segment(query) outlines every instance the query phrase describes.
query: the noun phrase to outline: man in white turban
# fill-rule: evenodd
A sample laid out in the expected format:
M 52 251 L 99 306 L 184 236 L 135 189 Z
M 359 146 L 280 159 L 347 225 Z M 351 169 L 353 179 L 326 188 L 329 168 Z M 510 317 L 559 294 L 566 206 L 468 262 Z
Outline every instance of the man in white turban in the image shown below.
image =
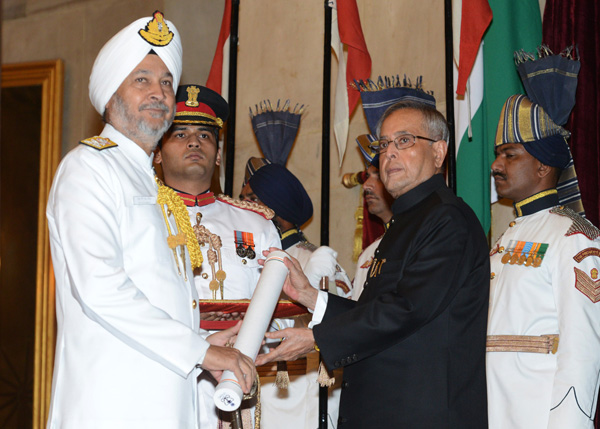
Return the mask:
M 50 193 L 47 214 L 56 279 L 57 339 L 49 428 L 198 428 L 199 424 L 196 378 L 203 369 L 218 377 L 224 369 L 232 370 L 247 393 L 257 374 L 252 360 L 229 347 L 223 347 L 239 327 L 210 336 L 199 328 L 198 296 L 193 281 L 193 268 L 201 264 L 202 258 L 183 203 L 155 178 L 152 168 L 153 150 L 164 132 L 171 125 L 175 108 L 174 93 L 181 75 L 181 42 L 175 26 L 156 11 L 153 16 L 140 19 L 123 29 L 104 46 L 96 59 L 90 79 L 90 100 L 107 123 L 100 136 L 89 138 L 66 156 L 59 167 Z

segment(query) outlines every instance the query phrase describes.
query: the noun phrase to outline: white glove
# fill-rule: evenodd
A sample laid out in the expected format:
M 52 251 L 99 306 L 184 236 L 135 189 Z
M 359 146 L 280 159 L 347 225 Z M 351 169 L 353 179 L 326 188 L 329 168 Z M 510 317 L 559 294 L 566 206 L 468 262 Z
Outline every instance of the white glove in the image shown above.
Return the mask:
M 337 259 L 337 252 L 328 246 L 321 246 L 314 251 L 305 265 L 303 270 L 310 283 L 314 288 L 319 289 L 320 281 L 322 277 L 327 276 L 331 282 L 333 281 L 336 273 Z

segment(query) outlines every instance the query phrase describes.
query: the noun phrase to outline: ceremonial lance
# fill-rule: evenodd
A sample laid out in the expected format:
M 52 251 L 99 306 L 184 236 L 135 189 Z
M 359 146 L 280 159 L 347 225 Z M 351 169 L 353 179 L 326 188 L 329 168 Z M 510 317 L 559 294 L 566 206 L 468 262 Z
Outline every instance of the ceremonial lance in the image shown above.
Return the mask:
M 264 266 L 234 345 L 243 354 L 255 360 L 257 356 L 272 316 L 274 312 L 286 278 L 289 271 L 284 263 L 284 259 L 289 257 L 284 251 L 275 251 L 270 253 L 265 261 Z M 227 370 L 223 372 L 220 382 L 217 386 L 214 396 L 215 405 L 221 410 L 229 412 L 237 410 L 240 406 L 243 398 L 243 394 L 240 384 L 232 371 Z

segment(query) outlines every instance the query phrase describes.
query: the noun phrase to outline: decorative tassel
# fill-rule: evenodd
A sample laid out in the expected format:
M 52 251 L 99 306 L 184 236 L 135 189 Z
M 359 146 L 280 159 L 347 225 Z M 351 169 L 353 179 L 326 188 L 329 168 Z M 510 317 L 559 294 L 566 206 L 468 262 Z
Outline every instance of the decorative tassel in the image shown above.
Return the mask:
M 256 403 L 255 408 L 254 427 L 255 429 L 259 429 L 261 425 L 261 385 L 259 377 L 257 373 L 256 382 Z
M 277 361 L 277 371 L 275 383 L 279 389 L 288 389 L 290 381 L 288 372 L 287 367 L 287 362 L 283 361 Z
M 433 91 L 427 91 L 423 89 L 422 80 L 422 76 L 417 76 L 414 86 L 411 79 L 406 76 L 401 80 L 399 75 L 394 76 L 379 76 L 376 81 L 371 79 L 361 80 L 354 80 L 350 85 L 350 87 L 361 92 L 373 92 L 380 91 L 392 88 L 414 88 L 433 96 Z
M 303 115 L 305 104 L 300 105 L 298 102 L 291 110 L 291 102 L 288 98 L 281 107 L 281 99 L 277 99 L 277 104 L 274 109 L 269 98 L 266 100 L 260 101 L 258 105 L 255 104 L 255 109 L 253 112 L 251 105 L 249 108 L 250 115 L 251 119 L 252 119 L 259 115 L 269 112 L 286 112 L 291 113 L 295 115 Z
M 318 376 L 317 381 L 321 387 L 328 387 L 332 386 L 335 382 L 335 378 L 331 375 L 329 373 L 326 367 L 323 362 L 320 362 L 318 372 Z

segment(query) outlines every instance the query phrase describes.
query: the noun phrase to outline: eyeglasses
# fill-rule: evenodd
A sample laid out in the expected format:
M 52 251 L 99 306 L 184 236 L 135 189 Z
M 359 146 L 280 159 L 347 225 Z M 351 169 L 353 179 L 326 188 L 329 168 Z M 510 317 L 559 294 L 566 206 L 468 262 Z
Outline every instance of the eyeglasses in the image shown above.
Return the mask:
M 386 152 L 391 142 L 394 144 L 397 150 L 402 150 L 410 148 L 416 144 L 416 139 L 421 139 L 426 140 L 430 142 L 436 142 L 437 140 L 422 136 L 416 136 L 410 133 L 406 133 L 398 136 L 392 140 L 380 140 L 378 144 L 370 145 L 369 148 L 378 154 L 382 154 Z

